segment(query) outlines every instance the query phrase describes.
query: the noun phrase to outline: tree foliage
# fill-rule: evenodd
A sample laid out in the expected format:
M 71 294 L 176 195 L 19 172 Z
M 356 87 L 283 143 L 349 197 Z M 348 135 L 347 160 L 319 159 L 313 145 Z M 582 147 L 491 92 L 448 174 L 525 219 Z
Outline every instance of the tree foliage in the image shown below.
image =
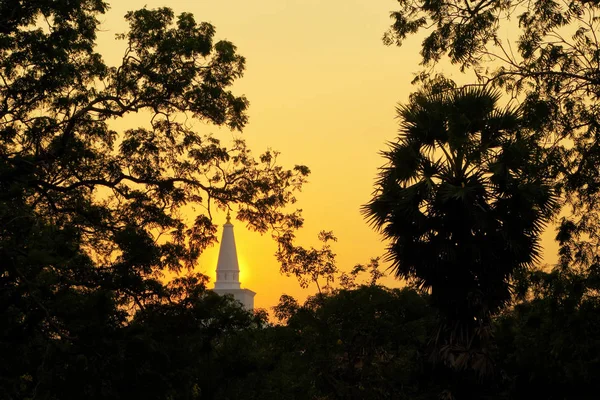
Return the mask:
M 598 98 L 599 92 L 600 45 L 597 34 L 600 22 L 600 2 L 585 0 L 454 0 L 448 1 L 398 0 L 399 10 L 391 13 L 394 23 L 384 37 L 384 43 L 401 45 L 409 36 L 421 31 L 426 35 L 421 47 L 422 63 L 429 67 L 446 58 L 466 71 L 475 72 L 480 84 L 500 87 L 522 104 L 525 119 L 532 128 L 542 133 L 547 153 L 546 173 L 556 179 L 556 183 L 570 209 L 570 213 L 563 221 L 561 248 L 564 262 L 588 266 L 598 262 L 598 255 L 595 249 L 599 242 L 600 219 L 598 215 L 599 175 L 597 166 L 599 154 L 598 128 L 600 119 Z M 418 76 L 426 79 L 427 73 Z
M 370 221 L 389 241 L 389 258 L 397 276 L 408 279 L 420 289 L 431 293 L 432 301 L 445 318 L 447 332 L 439 334 L 440 351 L 446 361 L 460 368 L 474 364 L 483 365 L 482 355 L 471 354 L 473 350 L 480 351 L 491 318 L 511 301 L 511 279 L 517 273 L 533 264 L 539 256 L 539 235 L 556 208 L 556 199 L 550 181 L 538 171 L 539 148 L 536 135 L 522 125 L 519 110 L 498 108 L 499 94 L 486 89 L 469 88 L 438 93 L 416 93 L 408 103 L 397 110 L 402 124 L 399 137 L 384 154 L 387 163 L 381 170 L 372 201 L 363 209 Z
M 375 285 L 362 285 L 352 289 L 341 289 L 309 298 L 303 306 L 284 297 L 277 308 L 277 317 L 285 321 L 284 327 L 275 327 L 285 341 L 279 344 L 286 348 L 286 354 L 281 358 L 277 373 L 286 373 L 295 377 L 294 382 L 303 382 L 301 390 L 308 394 L 299 398 L 387 399 L 424 398 L 437 390 L 428 386 L 433 379 L 422 373 L 427 369 L 425 351 L 430 331 L 435 322 L 435 313 L 425 298 L 412 289 L 388 289 Z
M 516 289 L 527 296 L 502 318 L 496 328 L 501 365 L 511 376 L 513 386 L 509 392 L 510 398 L 527 398 L 532 395 L 553 398 L 582 397 L 598 389 L 590 379 L 597 367 L 594 359 L 583 354 L 597 354 L 594 330 L 596 326 L 597 288 L 594 282 L 599 263 L 600 221 L 598 214 L 598 170 L 599 82 L 598 77 L 600 48 L 597 34 L 600 22 L 600 2 L 593 0 L 454 0 L 448 1 L 398 0 L 399 9 L 391 13 L 393 24 L 384 37 L 384 43 L 400 45 L 411 36 L 418 33 L 425 35 L 421 45 L 422 64 L 427 68 L 415 80 L 431 86 L 431 73 L 439 62 L 448 61 L 459 66 L 462 71 L 474 73 L 477 86 L 501 88 L 513 102 L 519 102 L 523 124 L 535 132 L 540 147 L 539 168 L 559 194 L 563 208 L 556 238 L 560 246 L 559 263 L 551 272 L 520 272 L 515 277 Z
M 584 272 L 575 272 L 570 269 L 556 268 L 548 273 L 538 268 L 518 278 L 519 297 L 514 307 L 499 317 L 495 323 L 496 338 L 498 343 L 498 359 L 501 368 L 505 371 L 508 381 L 505 387 L 510 398 L 525 399 L 538 396 L 550 399 L 579 398 L 584 399 L 593 398 L 599 389 L 596 377 L 600 371 L 598 356 L 600 352 L 600 340 L 598 336 L 600 304 L 598 294 L 599 284 L 597 268 Z
M 408 104 L 397 109 L 401 122 L 401 132 L 398 139 L 384 155 L 388 163 L 382 168 L 373 199 L 364 209 L 371 222 L 390 240 L 390 256 L 397 275 L 414 280 L 420 289 L 431 290 L 433 300 L 448 316 L 466 320 L 474 318 L 485 319 L 496 312 L 510 299 L 509 278 L 521 268 L 532 264 L 539 255 L 539 234 L 554 210 L 555 199 L 548 181 L 535 171 L 538 147 L 533 133 L 522 127 L 518 111 L 497 108 L 498 94 L 484 89 L 466 89 L 431 95 L 421 93 L 414 96 Z
M 126 13 L 129 30 L 118 37 L 125 50 L 119 66 L 108 66 L 94 48 L 100 18 L 108 6 L 101 0 L 11 1 L 0 2 L 0 261 L 0 338 L 3 397 L 16 398 L 41 397 L 54 381 L 57 394 L 78 376 L 78 382 L 97 379 L 94 394 L 81 386 L 81 397 L 108 396 L 112 388 L 101 386 L 113 381 L 101 373 L 119 374 L 102 366 L 121 353 L 122 329 L 136 323 L 156 304 L 162 304 L 155 313 L 166 312 L 163 303 L 172 293 L 162 282 L 163 272 L 190 268 L 203 250 L 217 240 L 211 214 L 216 208 L 238 207 L 238 218 L 262 233 L 274 227 L 281 235 L 302 225 L 300 213 L 283 211 L 286 206 L 295 202 L 294 191 L 300 189 L 309 171 L 304 165 L 287 170 L 277 164 L 277 153 L 269 150 L 255 159 L 243 140 L 235 139 L 230 147 L 210 135 L 201 134 L 205 125 L 241 130 L 247 122 L 248 99 L 231 92 L 232 83 L 243 75 L 245 61 L 231 42 L 215 40 L 215 28 L 209 23 L 198 23 L 189 12 L 176 16 L 169 8 L 145 9 Z M 141 126 L 115 130 L 128 124 L 135 113 L 144 120 Z M 192 205 L 197 207 L 195 221 L 187 220 Z M 79 397 L 63 394 L 56 398 Z
M 253 314 L 244 310 L 231 298 L 223 297 L 205 289 L 207 278 L 199 274 L 177 279 L 167 286 L 163 298 L 150 302 L 125 324 L 114 317 L 110 320 L 104 315 L 114 313 L 110 303 L 101 297 L 86 296 L 86 303 L 80 300 L 62 304 L 71 323 L 71 334 L 78 336 L 70 340 L 49 340 L 40 334 L 37 338 L 27 337 L 26 347 L 2 345 L 0 396 L 9 399 L 39 398 L 44 399 L 58 399 L 86 397 L 92 399 L 127 399 L 140 396 L 150 399 L 182 398 L 186 399 L 217 398 L 219 393 L 226 391 L 228 381 L 236 376 L 232 370 L 236 364 L 231 362 L 230 344 L 264 326 L 266 322 L 264 313 Z
M 319 292 L 324 288 L 328 287 L 333 283 L 335 275 L 338 271 L 335 259 L 335 254 L 328 243 L 338 241 L 331 231 L 321 231 L 318 235 L 319 241 L 323 243 L 321 249 L 316 249 L 312 247 L 308 249 L 294 243 L 295 235 L 291 231 L 278 237 L 278 243 L 277 258 L 281 266 L 281 272 L 289 276 L 295 276 L 302 288 L 307 288 L 311 283 L 315 284 Z

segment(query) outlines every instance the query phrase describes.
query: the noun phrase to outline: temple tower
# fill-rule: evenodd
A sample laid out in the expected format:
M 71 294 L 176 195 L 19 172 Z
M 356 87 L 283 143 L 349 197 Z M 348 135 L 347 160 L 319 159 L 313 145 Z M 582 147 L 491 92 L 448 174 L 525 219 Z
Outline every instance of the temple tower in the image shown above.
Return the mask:
M 254 308 L 254 297 L 256 293 L 248 289 L 241 288 L 241 283 L 239 279 L 240 271 L 238 261 L 234 234 L 229 213 L 228 213 L 226 222 L 223 227 L 223 232 L 220 247 L 218 261 L 216 269 L 216 278 L 214 291 L 220 295 L 231 294 L 237 300 L 241 302 L 246 309 L 251 310 Z

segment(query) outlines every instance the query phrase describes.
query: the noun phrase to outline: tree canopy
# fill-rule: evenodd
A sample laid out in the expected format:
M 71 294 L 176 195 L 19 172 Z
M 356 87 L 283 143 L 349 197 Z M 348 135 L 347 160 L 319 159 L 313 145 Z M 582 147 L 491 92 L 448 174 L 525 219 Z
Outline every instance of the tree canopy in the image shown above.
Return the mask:
M 0 2 L 0 327 L 0 347 L 2 351 L 2 397 L 16 398 L 39 397 L 52 381 L 57 391 L 49 391 L 45 399 L 73 397 L 61 392 L 60 375 L 75 372 L 98 380 L 94 396 L 107 396 L 111 388 L 97 389 L 111 380 L 93 372 L 105 357 L 119 357 L 122 328 L 137 323 L 148 310 L 174 302 L 162 280 L 163 272 L 191 268 L 202 251 L 217 240 L 211 214 L 215 209 L 238 208 L 237 218 L 261 233 L 273 229 L 282 234 L 302 225 L 300 213 L 283 209 L 296 201 L 293 193 L 303 185 L 309 169 L 301 165 L 289 170 L 277 165 L 277 153 L 269 150 L 255 159 L 242 139 L 235 139 L 230 147 L 215 137 L 202 133 L 206 124 L 239 131 L 247 124 L 247 98 L 233 93 L 230 86 L 243 75 L 245 60 L 230 41 L 216 40 L 214 25 L 198 22 L 189 12 L 176 15 L 168 8 L 127 12 L 128 31 L 118 36 L 125 50 L 119 66 L 108 66 L 95 48 L 100 16 L 107 10 L 107 4 L 99 0 L 13 1 Z M 143 125 L 117 131 L 115 121 L 125 126 L 135 112 L 144 118 Z M 190 206 L 196 206 L 195 219 L 189 220 Z
M 521 268 L 531 265 L 539 255 L 539 234 L 554 210 L 556 202 L 550 183 L 545 177 L 534 173 L 539 152 L 535 134 L 522 126 L 518 110 L 498 109 L 499 94 L 485 89 L 469 88 L 440 94 L 422 93 L 415 94 L 408 104 L 398 109 L 401 125 L 400 136 L 384 154 L 387 164 L 382 168 L 373 199 L 364 209 L 371 222 L 390 240 L 389 253 L 397 276 L 414 280 L 418 287 L 431 291 L 433 300 L 450 318 L 462 320 L 487 319 L 510 300 L 509 283 L 512 275 Z
M 420 289 L 430 293 L 433 304 L 439 309 L 444 320 L 437 337 L 439 356 L 458 368 L 475 367 L 480 371 L 490 371 L 492 363 L 486 351 L 491 318 L 511 302 L 511 282 L 515 274 L 533 265 L 540 255 L 539 235 L 554 212 L 557 204 L 551 181 L 537 171 L 540 151 L 536 134 L 524 127 L 518 110 L 500 109 L 497 104 L 500 97 L 498 93 L 483 88 L 466 88 L 435 92 L 415 93 L 407 104 L 398 108 L 401 127 L 399 137 L 384 154 L 387 164 L 382 167 L 372 201 L 363 208 L 367 217 L 389 242 L 388 256 L 397 277 L 406 278 Z
M 521 104 L 524 117 L 532 129 L 544 134 L 543 143 L 546 149 L 545 173 L 556 179 L 556 185 L 570 211 L 562 222 L 560 238 L 562 263 L 587 267 L 598 263 L 598 256 L 594 250 L 599 242 L 600 220 L 597 210 L 599 190 L 598 159 L 599 155 L 598 128 L 600 119 L 598 98 L 599 90 L 598 72 L 600 65 L 600 50 L 597 33 L 600 22 L 600 2 L 593 0 L 535 0 L 531 1 L 509 0 L 397 0 L 399 8 L 391 13 L 393 24 L 384 36 L 384 43 L 402 45 L 407 38 L 419 32 L 426 34 L 421 46 L 422 63 L 429 68 L 444 60 L 459 65 L 463 71 L 474 72 L 478 80 L 474 84 L 501 88 L 513 99 Z M 417 78 L 427 80 L 430 73 L 426 71 Z
M 517 399 L 544 392 L 548 398 L 560 398 L 577 392 L 577 387 L 591 387 L 586 375 L 596 367 L 584 356 L 576 363 L 561 351 L 569 347 L 564 340 L 567 335 L 579 336 L 569 330 L 575 325 L 583 332 L 589 332 L 589 326 L 577 318 L 596 307 L 597 296 L 592 282 L 599 261 L 598 249 L 600 226 L 598 215 L 598 90 L 599 46 L 598 37 L 600 2 L 583 0 L 431 0 L 397 0 L 398 8 L 390 14 L 393 22 L 383 38 L 384 44 L 402 46 L 406 39 L 417 34 L 424 35 L 421 47 L 423 69 L 414 80 L 428 91 L 436 91 L 451 97 L 457 88 L 436 69 L 445 62 L 455 64 L 476 79 L 462 91 L 478 88 L 504 93 L 506 101 L 518 111 L 518 126 L 527 134 L 533 153 L 526 152 L 529 166 L 514 176 L 524 189 L 533 180 L 543 177 L 544 185 L 554 197 L 543 219 L 548 221 L 559 204 L 562 208 L 556 239 L 560 245 L 559 264 L 550 272 L 532 271 L 530 262 L 505 277 L 505 303 L 494 310 L 505 314 L 492 329 L 501 337 L 496 343 L 501 352 L 496 354 L 504 371 L 512 371 L 512 389 L 503 394 Z M 389 165 L 421 164 L 424 158 L 414 156 L 401 141 L 385 154 L 389 164 L 382 172 L 375 198 L 369 206 L 376 225 L 385 228 L 385 234 L 392 239 L 392 253 L 404 275 L 423 283 L 424 277 L 417 275 L 409 257 L 403 251 L 409 244 L 394 249 L 398 237 L 411 237 L 410 230 L 421 241 L 429 241 L 428 235 L 419 236 L 417 227 L 424 227 L 422 214 L 429 215 L 427 207 L 412 206 L 413 213 L 404 220 L 405 228 L 392 230 L 397 217 L 375 201 L 379 199 L 410 199 L 401 193 L 411 184 L 407 176 L 392 177 Z M 494 255 L 506 246 L 508 236 L 472 246 Z M 481 216 L 474 208 L 470 213 L 482 221 L 495 214 L 492 207 Z M 471 220 L 464 216 L 454 221 L 459 230 Z M 490 169 L 483 175 L 491 179 L 493 188 L 497 171 Z M 397 187 L 398 193 L 390 196 L 382 187 Z M 484 272 L 493 274 L 495 262 L 491 259 Z M 514 203 L 510 208 L 513 216 L 524 210 Z M 429 175 L 424 170 L 414 178 L 415 184 Z M 509 295 L 528 293 L 521 303 Z M 467 265 L 479 259 L 477 254 L 464 258 Z M 533 245 L 524 251 L 535 258 L 537 251 Z M 429 108 L 428 119 L 437 120 L 435 109 Z M 485 158 L 476 163 L 480 169 L 490 165 Z M 567 304 L 573 319 L 568 318 L 562 308 Z M 445 126 L 449 129 L 456 125 L 450 116 Z M 409 210 L 407 201 L 393 206 Z M 521 233 L 540 234 L 526 228 L 521 226 Z M 421 258 L 436 257 L 422 250 Z M 581 346 L 595 346 L 592 339 Z M 558 334 L 551 338 L 551 329 L 557 329 Z M 574 352 L 583 351 L 577 346 L 571 346 Z M 461 283 L 474 278 L 462 276 Z M 422 126 L 429 126 L 429 120 L 423 119 Z M 523 287 L 534 288 L 533 292 L 523 291 Z M 550 356 L 541 355 L 551 347 Z M 432 235 L 437 237 L 440 229 L 436 228 Z M 437 254 L 446 254 L 444 249 L 438 249 Z M 473 243 L 463 237 L 461 243 Z M 443 297 L 452 300 L 452 292 Z M 538 212 L 545 207 L 533 206 Z M 416 94 L 409 102 L 413 106 Z M 388 210 L 394 209 L 390 200 Z M 456 110 L 447 110 L 447 116 Z

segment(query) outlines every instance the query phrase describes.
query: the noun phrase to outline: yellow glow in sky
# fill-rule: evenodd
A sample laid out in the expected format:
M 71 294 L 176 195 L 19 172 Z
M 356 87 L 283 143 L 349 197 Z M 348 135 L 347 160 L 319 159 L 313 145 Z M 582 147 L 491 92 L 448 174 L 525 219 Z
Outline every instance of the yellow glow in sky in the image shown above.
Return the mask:
M 360 206 L 368 201 L 371 195 L 375 176 L 383 161 L 378 152 L 386 148 L 386 142 L 394 139 L 398 128 L 395 112 L 396 103 L 406 100 L 413 89 L 409 83 L 418 69 L 420 42 L 417 38 L 410 39 L 402 48 L 384 46 L 380 39 L 390 23 L 389 14 L 398 4 L 393 0 L 233 0 L 139 0 L 119 1 L 109 0 L 111 10 L 101 18 L 103 31 L 99 36 L 99 51 L 110 65 L 118 65 L 124 50 L 124 42 L 114 40 L 115 34 L 126 31 L 125 12 L 141 8 L 172 7 L 176 13 L 192 12 L 197 20 L 210 22 L 217 28 L 216 38 L 231 40 L 247 60 L 246 74 L 235 86 L 236 95 L 245 94 L 250 102 L 249 123 L 242 135 L 256 156 L 269 147 L 282 152 L 279 163 L 288 167 L 303 163 L 311 169 L 310 182 L 299 195 L 298 207 L 304 210 L 305 226 L 298 234 L 300 244 L 318 246 L 316 235 L 321 230 L 333 230 L 339 241 L 333 245 L 340 269 L 347 270 L 357 263 L 365 263 L 372 257 L 383 255 L 385 247 L 379 235 L 370 229 L 359 212 Z M 274 254 L 275 246 L 270 237 L 248 232 L 242 224 L 233 221 L 243 286 L 257 292 L 255 307 L 269 308 L 276 304 L 281 294 L 286 293 L 301 299 L 317 289 L 301 290 L 295 279 L 281 276 Z M 216 246 L 204 253 L 196 269 L 214 278 L 218 250 Z M 546 262 L 555 260 L 555 248 L 551 242 L 553 232 L 548 232 L 543 243 L 548 245 Z M 217 136 L 227 140 L 232 135 L 222 131 Z M 399 286 L 395 279 L 387 278 L 384 283 Z M 216 223 L 225 223 L 225 215 L 219 215 Z

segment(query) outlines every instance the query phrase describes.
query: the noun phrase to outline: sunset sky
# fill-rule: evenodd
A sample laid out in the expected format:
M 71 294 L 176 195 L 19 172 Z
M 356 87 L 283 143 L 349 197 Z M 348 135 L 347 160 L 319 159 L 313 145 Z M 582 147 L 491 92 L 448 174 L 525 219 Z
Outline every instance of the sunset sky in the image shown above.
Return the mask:
M 298 235 L 300 244 L 317 246 L 316 235 L 321 230 L 332 230 L 339 240 L 334 246 L 340 268 L 344 270 L 384 253 L 382 238 L 366 224 L 358 209 L 370 198 L 377 169 L 384 162 L 378 152 L 385 149 L 386 142 L 394 139 L 397 131 L 395 108 L 398 102 L 404 102 L 413 89 L 409 83 L 419 68 L 419 38 L 414 38 L 401 48 L 384 46 L 380 38 L 391 22 L 389 14 L 396 6 L 395 0 L 170 0 L 109 0 L 111 10 L 101 18 L 102 24 L 98 47 L 108 64 L 117 65 L 124 51 L 124 43 L 113 38 L 127 29 L 123 17 L 128 10 L 169 6 L 176 12 L 192 12 L 198 21 L 207 21 L 216 26 L 216 38 L 231 40 L 247 60 L 246 74 L 235 86 L 236 95 L 245 94 L 250 102 L 250 121 L 242 135 L 256 155 L 268 148 L 281 151 L 280 163 L 286 167 L 305 163 L 312 172 L 297 205 L 304 210 L 305 226 Z M 295 279 L 281 276 L 274 255 L 275 247 L 270 237 L 248 232 L 242 223 L 234 221 L 242 285 L 257 292 L 255 307 L 269 308 L 276 304 L 281 294 L 286 293 L 302 299 L 316 288 L 302 291 Z M 196 269 L 213 277 L 218 251 L 217 246 L 206 251 Z M 552 230 L 545 235 L 545 262 L 555 261 L 555 250 Z M 233 133 L 206 128 L 224 140 L 231 139 Z M 398 281 L 388 277 L 385 284 L 400 285 Z M 218 215 L 216 223 L 223 224 L 226 216 Z M 466 78 L 455 74 L 451 77 L 466 82 Z

